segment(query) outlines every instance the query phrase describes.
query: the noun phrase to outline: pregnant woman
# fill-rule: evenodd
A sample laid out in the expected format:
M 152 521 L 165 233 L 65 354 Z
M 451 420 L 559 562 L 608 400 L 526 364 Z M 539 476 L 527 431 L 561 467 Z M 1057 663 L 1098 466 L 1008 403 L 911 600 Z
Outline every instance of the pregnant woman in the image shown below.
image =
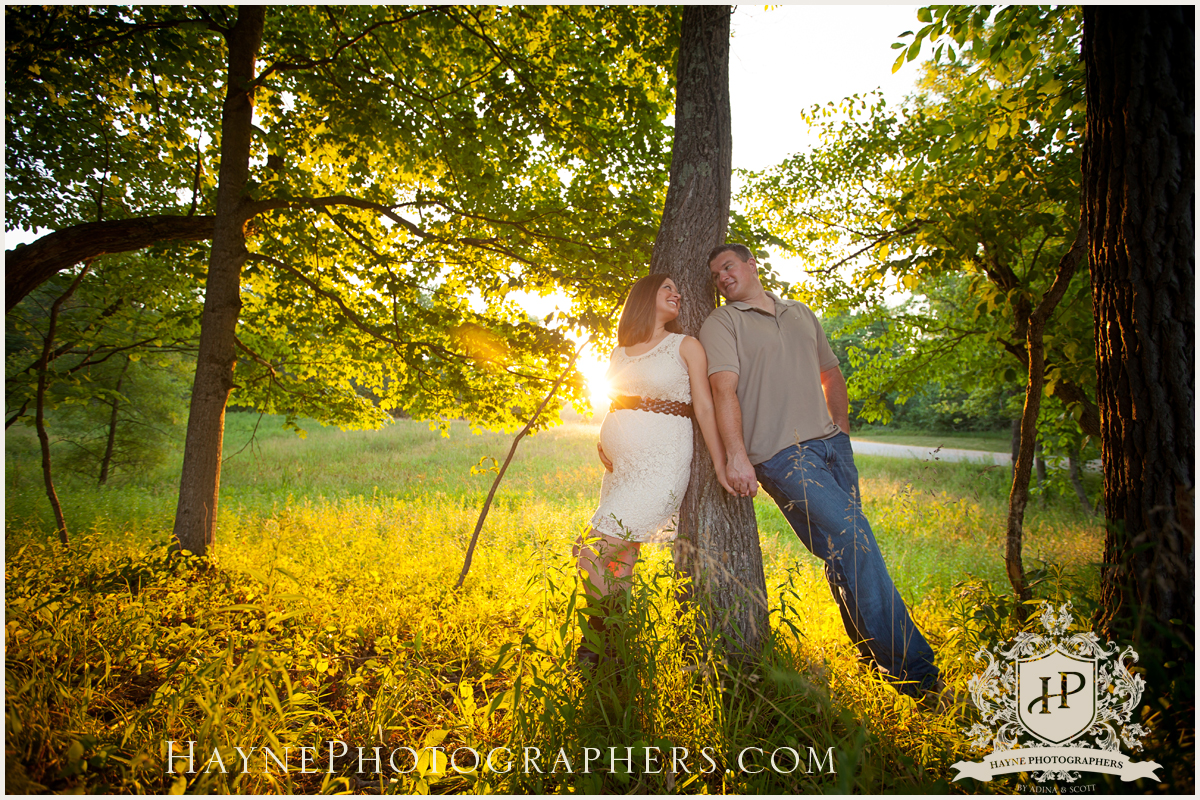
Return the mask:
M 725 478 L 725 454 L 715 421 L 705 351 L 697 339 L 681 334 L 677 319 L 681 294 L 666 274 L 652 274 L 637 281 L 630 290 L 618 324 L 618 347 L 614 350 L 607 376 L 614 398 L 600 431 L 600 456 L 606 467 L 598 509 L 592 517 L 589 534 L 578 542 L 574 552 L 592 608 L 609 615 L 617 611 L 611 599 L 623 581 L 629 582 L 642 543 L 665 543 L 674 540 L 677 514 L 689 481 L 692 456 L 692 416 L 698 421 L 721 485 L 731 492 Z M 602 655 L 585 639 L 577 652 L 578 665 L 597 665 Z M 603 639 L 605 623 L 603 614 L 590 614 L 587 625 Z

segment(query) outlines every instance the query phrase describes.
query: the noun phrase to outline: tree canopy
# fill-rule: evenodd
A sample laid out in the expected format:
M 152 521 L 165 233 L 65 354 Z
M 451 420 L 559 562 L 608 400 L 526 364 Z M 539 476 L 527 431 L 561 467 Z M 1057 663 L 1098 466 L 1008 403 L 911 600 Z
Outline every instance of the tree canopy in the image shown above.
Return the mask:
M 479 425 L 505 428 L 527 420 L 574 350 L 561 329 L 530 319 L 508 294 L 563 289 L 573 301 L 562 323 L 607 335 L 617 297 L 648 258 L 665 184 L 678 12 L 671 9 L 615 7 L 200 7 L 112 7 L 7 7 L 6 65 L 11 79 L 6 114 L 11 170 L 8 226 L 52 231 L 5 258 L 9 306 L 56 273 L 101 256 L 153 247 L 162 258 L 203 275 L 204 300 L 175 531 L 180 546 L 203 554 L 214 537 L 226 402 L 352 426 L 377 425 L 392 411 L 437 421 L 464 417 Z M 567 395 L 582 400 L 582 381 L 575 372 Z M 555 397 L 539 426 L 554 418 L 564 398 Z
M 513 425 L 571 354 L 562 334 L 532 320 L 506 296 L 515 289 L 543 293 L 562 288 L 574 301 L 565 323 L 605 330 L 618 290 L 648 259 L 665 180 L 678 17 L 668 10 L 596 7 L 288 7 L 269 10 L 258 60 L 249 183 L 243 207 L 250 253 L 244 279 L 235 402 L 357 425 L 377 423 L 381 406 L 428 418 L 463 415 L 488 425 Z M 8 253 L 9 300 L 20 268 L 61 268 L 98 254 L 155 245 L 177 263 L 198 264 L 204 247 L 179 243 L 211 237 L 220 152 L 225 52 L 221 31 L 232 25 L 233 11 L 219 7 L 8 7 L 6 13 L 7 229 L 50 230 L 43 240 Z M 53 244 L 57 262 L 42 253 Z
M 861 320 L 887 319 L 890 337 L 906 347 L 902 358 L 882 347 L 874 360 L 861 352 L 864 363 L 852 385 L 868 419 L 886 420 L 885 395 L 895 390 L 905 397 L 943 374 L 948 363 L 971 357 L 968 371 L 987 381 L 1013 381 L 1028 368 L 1024 325 L 1036 301 L 1053 283 L 1058 257 L 1074 237 L 1078 224 L 1080 147 L 1084 125 L 1077 14 L 1066 12 L 1055 17 L 1038 56 L 1019 73 L 1008 60 L 986 61 L 962 32 L 963 47 L 953 38 L 938 47 L 943 60 L 928 62 L 915 95 L 896 107 L 874 94 L 812 109 L 807 118 L 820 130 L 822 145 L 811 153 L 800 153 L 751 180 L 741 196 L 751 218 L 779 235 L 793 251 L 815 265 L 802 289 L 822 307 L 870 310 Z M 1049 391 L 1072 405 L 1077 419 L 1094 414 L 1094 359 L 1091 341 L 1091 312 L 1086 281 L 1072 281 L 1047 341 Z M 897 292 L 925 300 L 898 309 Z M 901 57 L 920 51 L 915 42 Z
M 894 112 L 880 95 L 849 98 L 839 106 L 812 109 L 808 119 L 820 129 L 822 145 L 750 180 L 742 196 L 750 215 L 814 263 L 806 290 L 820 306 L 866 309 L 858 324 L 887 320 L 891 345 L 903 344 L 905 356 L 890 359 L 887 346 L 870 355 L 851 353 L 858 367 L 849 386 L 869 418 L 884 418 L 886 393 L 910 394 L 940 377 L 944 363 L 985 356 L 962 372 L 1011 380 L 1024 373 L 1025 397 L 1010 496 L 1006 560 L 1015 595 L 1028 600 L 1021 555 L 1024 516 L 1043 392 L 1064 402 L 1083 431 L 1099 434 L 1089 290 L 1078 266 L 1085 262 L 1086 230 L 1080 219 L 1080 169 L 1084 106 L 1077 9 L 968 9 L 940 7 L 921 8 L 917 19 L 926 23 L 907 44 L 898 41 L 896 68 L 916 58 L 924 41 L 942 37 L 914 95 Z M 1006 365 L 988 354 L 989 348 L 963 347 L 970 339 L 980 339 L 1012 357 Z M 895 292 L 911 292 L 927 301 L 896 310 Z

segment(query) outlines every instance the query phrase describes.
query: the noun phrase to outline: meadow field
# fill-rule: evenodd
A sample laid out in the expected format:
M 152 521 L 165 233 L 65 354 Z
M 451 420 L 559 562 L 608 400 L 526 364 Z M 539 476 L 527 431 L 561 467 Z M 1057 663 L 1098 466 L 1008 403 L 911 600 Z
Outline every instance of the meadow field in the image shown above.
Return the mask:
M 802 547 L 768 498 L 756 500 L 774 636 L 761 660 L 746 664 L 724 654 L 720 640 L 692 640 L 694 609 L 678 607 L 669 549 L 649 546 L 635 576 L 618 661 L 589 680 L 573 669 L 580 599 L 569 549 L 593 511 L 601 479 L 595 421 L 571 421 L 524 440 L 498 492 L 462 591 L 453 591 L 472 529 L 493 477 L 487 457 L 502 461 L 512 438 L 451 423 L 449 438 L 416 421 L 398 421 L 379 431 L 346 432 L 309 423 L 305 439 L 283 429 L 279 418 L 232 412 L 227 419 L 217 547 L 207 560 L 168 552 L 179 464 L 99 488 L 83 477 L 58 476 L 58 488 L 72 536 L 69 549 L 56 543 L 33 436 L 13 428 L 6 437 L 6 790 L 10 792 L 735 793 L 1016 791 L 1024 776 L 952 783 L 954 761 L 980 758 L 963 735 L 971 710 L 937 712 L 896 693 L 859 663 L 840 622 L 819 562 Z M 946 680 L 962 691 L 979 668 L 974 651 L 1013 634 L 1002 544 L 1009 478 L 1008 468 L 859 457 L 864 504 L 896 583 L 937 653 Z M 1025 551 L 1038 598 L 1071 599 L 1085 621 L 1092 611 L 1104 528 L 1068 494 L 1029 504 Z

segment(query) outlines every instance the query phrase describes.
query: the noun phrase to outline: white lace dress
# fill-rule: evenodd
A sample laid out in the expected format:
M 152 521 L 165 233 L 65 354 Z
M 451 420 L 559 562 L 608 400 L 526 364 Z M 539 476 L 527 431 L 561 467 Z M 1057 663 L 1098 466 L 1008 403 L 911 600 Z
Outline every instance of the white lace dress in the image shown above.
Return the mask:
M 620 409 L 608 413 L 601 427 L 600 440 L 605 454 L 613 464 L 613 471 L 604 473 L 599 507 L 591 519 L 591 526 L 600 533 L 617 538 L 646 543 L 670 542 L 674 539 L 678 511 L 688 485 L 693 448 L 692 421 L 686 417 L 642 410 Z M 686 366 L 679 351 L 684 335 L 669 333 L 656 347 L 639 356 L 627 356 L 623 347 L 614 349 L 607 375 L 612 393 L 691 403 L 690 384 Z

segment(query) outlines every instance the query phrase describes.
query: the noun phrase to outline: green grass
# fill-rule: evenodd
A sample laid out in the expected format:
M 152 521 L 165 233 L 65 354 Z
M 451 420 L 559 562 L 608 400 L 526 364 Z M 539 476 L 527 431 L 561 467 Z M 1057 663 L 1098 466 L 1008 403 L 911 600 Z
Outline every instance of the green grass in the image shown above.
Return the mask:
M 65 553 L 55 543 L 29 431 L 11 430 L 6 438 L 6 756 L 8 791 L 303 792 L 376 789 L 388 792 L 665 793 L 923 792 L 952 790 L 950 763 L 971 757 L 958 718 L 921 709 L 860 666 L 840 624 L 820 563 L 801 546 L 769 499 L 755 500 L 775 637 L 760 663 L 738 665 L 713 641 L 698 649 L 680 637 L 695 609 L 678 608 L 668 549 L 649 546 L 628 595 L 620 667 L 590 683 L 570 668 L 578 636 L 575 610 L 581 605 L 569 550 L 594 508 L 601 477 L 594 424 L 571 422 L 524 440 L 496 497 L 462 593 L 450 591 L 493 472 L 475 470 L 487 456 L 503 461 L 511 437 L 452 425 L 449 439 L 409 420 L 372 432 L 343 432 L 313 424 L 304 440 L 282 429 L 279 419 L 257 416 L 229 414 L 216 552 L 208 560 L 168 555 L 178 464 L 103 488 L 64 475 L 58 486 L 74 541 Z M 961 688 L 979 667 L 970 659 L 980 641 L 1011 633 L 1006 623 L 977 616 L 981 607 L 1003 605 L 1002 537 L 1008 472 L 1000 467 L 859 458 L 865 506 L 896 582 L 934 646 L 946 678 Z M 1090 602 L 1103 540 L 1099 522 L 1078 512 L 1071 497 L 1029 507 L 1026 552 L 1050 562 L 1038 594 Z M 365 775 L 343 759 L 328 772 L 323 743 L 333 740 L 370 748 L 441 746 L 448 755 L 503 747 L 539 747 L 543 772 L 456 771 L 429 756 L 404 774 Z M 810 744 L 820 754 L 834 747 L 838 771 L 742 773 L 735 758 L 746 747 L 793 748 L 805 755 Z M 585 747 L 688 748 L 693 772 L 655 771 L 642 763 L 580 771 Z M 166 775 L 166 741 L 193 741 L 206 762 L 216 747 L 230 772 Z M 289 764 L 288 773 L 253 760 L 244 774 L 235 747 L 268 746 Z M 322 746 L 317 772 L 302 773 L 299 747 Z M 561 749 L 575 770 L 548 770 Z M 700 774 L 706 751 L 721 768 Z M 1013 791 L 1012 778 L 988 784 L 991 790 Z
M 955 433 L 933 433 L 864 425 L 862 428 L 852 433 L 852 438 L 873 442 L 934 448 L 939 447 L 1005 453 L 1011 452 L 1011 433 L 1007 431 L 994 431 Z

